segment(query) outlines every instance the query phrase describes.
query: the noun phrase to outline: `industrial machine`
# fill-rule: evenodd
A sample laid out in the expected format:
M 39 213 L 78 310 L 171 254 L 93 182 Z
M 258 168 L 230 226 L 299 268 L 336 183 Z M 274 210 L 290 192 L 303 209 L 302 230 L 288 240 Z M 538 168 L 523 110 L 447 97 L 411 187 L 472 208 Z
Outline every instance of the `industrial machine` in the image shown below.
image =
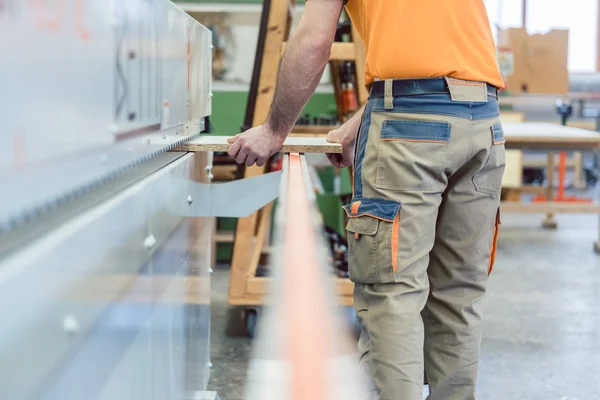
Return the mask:
M 2 95 L 0 106 L 0 216 L 0 398 L 8 400 L 33 399 L 209 399 L 206 389 L 209 374 L 210 268 L 210 210 L 208 185 L 211 178 L 209 153 L 167 152 L 205 129 L 211 110 L 211 33 L 167 0 L 71 0 L 55 2 L 9 0 L 0 2 L 0 84 Z

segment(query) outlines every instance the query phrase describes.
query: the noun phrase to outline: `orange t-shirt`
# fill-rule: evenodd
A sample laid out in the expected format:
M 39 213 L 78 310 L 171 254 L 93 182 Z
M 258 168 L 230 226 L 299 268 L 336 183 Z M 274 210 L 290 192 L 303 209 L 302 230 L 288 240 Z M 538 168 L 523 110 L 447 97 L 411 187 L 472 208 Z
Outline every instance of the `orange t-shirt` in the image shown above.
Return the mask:
M 499 88 L 505 88 L 499 71 L 491 28 L 483 0 L 349 0 L 346 5 L 347 12 L 365 44 L 366 52 L 365 80 L 368 87 L 376 79 L 404 78 L 451 77 L 458 79 L 487 82 Z

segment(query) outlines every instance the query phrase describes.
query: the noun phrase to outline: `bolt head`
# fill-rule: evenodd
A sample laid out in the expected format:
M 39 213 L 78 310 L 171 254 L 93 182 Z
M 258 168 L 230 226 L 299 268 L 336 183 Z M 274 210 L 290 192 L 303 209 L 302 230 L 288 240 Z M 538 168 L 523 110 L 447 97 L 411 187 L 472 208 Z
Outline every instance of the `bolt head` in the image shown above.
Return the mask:
M 193 203 L 193 199 L 191 195 L 188 195 L 187 200 L 188 205 L 191 205 Z
M 211 274 L 215 271 L 211 268 L 208 269 L 209 274 Z
M 151 233 L 144 241 L 143 243 L 144 247 L 148 250 L 151 250 L 156 244 L 156 239 Z
M 212 368 L 213 366 L 212 362 L 209 361 L 207 364 L 208 368 Z
M 71 314 L 67 314 L 63 319 L 62 324 L 63 329 L 67 334 L 72 335 L 77 333 L 80 329 L 80 325 L 78 321 L 75 317 L 75 316 Z
M 209 181 L 212 181 L 214 179 L 214 175 L 211 173 L 209 173 L 208 177 Z

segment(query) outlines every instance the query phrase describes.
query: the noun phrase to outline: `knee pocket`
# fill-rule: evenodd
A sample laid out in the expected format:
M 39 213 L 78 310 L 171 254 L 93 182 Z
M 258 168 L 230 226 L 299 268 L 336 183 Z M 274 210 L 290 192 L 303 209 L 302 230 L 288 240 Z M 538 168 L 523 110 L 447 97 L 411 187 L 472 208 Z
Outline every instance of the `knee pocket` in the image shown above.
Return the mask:
M 348 252 L 349 271 L 350 279 L 356 283 L 387 283 L 394 282 L 398 259 L 398 239 L 400 210 L 401 206 L 400 202 L 382 199 L 358 198 L 344 208 L 349 218 L 347 226 L 349 247 Z

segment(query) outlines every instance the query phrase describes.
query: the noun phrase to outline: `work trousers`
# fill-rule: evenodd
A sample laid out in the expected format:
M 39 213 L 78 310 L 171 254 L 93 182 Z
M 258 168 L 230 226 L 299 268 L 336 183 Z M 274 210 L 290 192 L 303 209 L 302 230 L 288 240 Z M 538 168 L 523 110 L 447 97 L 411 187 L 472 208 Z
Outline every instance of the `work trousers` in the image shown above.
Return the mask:
M 502 178 L 505 163 L 504 140 L 497 98 L 485 92 L 483 83 L 447 79 L 448 93 L 393 96 L 386 83 L 386 97 L 369 98 L 357 137 L 352 202 L 344 207 L 348 215 L 349 267 L 351 280 L 355 283 L 354 302 L 362 330 L 359 341 L 360 360 L 372 375 L 375 390 L 364 398 L 386 400 L 422 400 L 425 374 L 429 385 L 429 400 L 474 400 L 482 327 L 482 300 L 494 261 L 498 226 L 500 222 L 499 205 Z

